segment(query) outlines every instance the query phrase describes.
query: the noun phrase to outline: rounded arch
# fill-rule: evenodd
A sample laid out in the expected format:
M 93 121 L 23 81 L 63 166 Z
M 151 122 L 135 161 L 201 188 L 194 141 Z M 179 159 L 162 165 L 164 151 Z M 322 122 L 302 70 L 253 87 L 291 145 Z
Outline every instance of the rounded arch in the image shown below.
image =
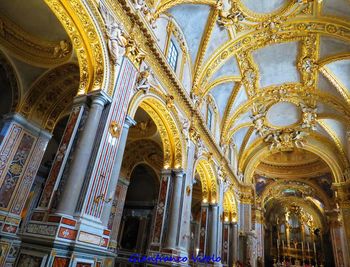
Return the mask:
M 263 204 L 271 199 L 276 197 L 277 196 L 277 192 L 282 191 L 285 189 L 290 189 L 290 185 L 292 182 L 295 187 L 295 181 L 283 179 L 281 179 L 277 181 L 266 186 L 266 187 L 262 193 L 261 197 L 261 203 Z M 325 210 L 331 210 L 332 208 L 332 204 L 330 200 L 328 195 L 322 190 L 309 181 L 305 179 L 303 180 L 296 180 L 302 184 L 297 186 L 306 192 L 306 189 L 311 188 L 313 191 L 313 195 L 309 195 L 305 194 L 305 196 L 316 197 L 320 199 L 325 207 Z
M 333 149 L 330 145 L 326 145 L 317 138 L 317 136 L 310 136 L 305 143 L 303 149 L 304 149 L 317 155 L 328 165 L 332 173 L 333 181 L 337 183 L 344 181 L 343 171 L 347 165 L 334 148 Z M 267 145 L 261 139 L 250 149 L 249 149 L 248 153 L 242 157 L 239 168 L 244 174 L 244 181 L 249 184 L 252 181 L 255 169 L 256 169 L 260 162 L 260 159 L 272 153 L 269 149 Z
M 203 202 L 217 203 L 219 195 L 218 196 L 217 180 L 213 170 L 209 161 L 203 158 L 199 158 L 195 164 L 194 170 L 195 169 L 196 170 L 200 177 L 202 185 L 203 197 Z
M 161 147 L 154 141 L 150 139 L 141 139 L 130 142 L 126 146 L 122 164 L 121 171 L 121 176 L 129 180 L 131 174 L 133 170 L 138 164 L 142 163 L 147 164 L 152 168 L 153 168 L 156 173 L 160 173 L 163 166 L 163 151 Z
M 0 50 L 0 81 L 2 85 L 1 92 L 5 94 L 1 96 L 1 105 L 0 114 L 3 114 L 7 112 L 11 112 L 15 111 L 19 104 L 21 99 L 22 93 L 22 86 L 20 80 L 17 78 L 19 77 L 16 69 L 14 65 L 4 52 Z M 10 99 L 7 98 L 10 97 Z
M 59 66 L 46 72 L 36 80 L 26 94 L 21 104 L 18 108 L 17 111 L 40 125 L 47 130 L 52 131 L 59 119 L 64 114 L 66 109 L 72 104 L 75 94 L 76 96 L 79 85 L 79 68 L 76 64 L 68 63 Z
M 238 220 L 237 204 L 236 199 L 234 196 L 234 194 L 231 189 L 228 189 L 224 194 L 223 206 L 224 208 L 224 219 L 227 223 L 229 221 L 233 222 L 237 222 Z
M 74 1 L 45 0 L 45 2 L 56 16 L 63 26 L 70 38 L 78 59 L 80 71 L 80 80 L 78 94 L 82 95 L 91 91 L 100 90 L 106 91 L 111 95 L 112 91 L 108 90 L 112 83 L 110 77 L 114 72 L 109 69 L 107 47 L 104 38 L 103 29 L 105 24 L 104 24 L 95 4 L 91 0 L 85 1 L 80 0 Z
M 185 157 L 186 153 L 185 140 L 179 129 L 181 124 L 179 119 L 175 114 L 177 113 L 174 107 L 168 103 L 164 96 L 155 90 L 152 87 L 148 94 L 144 94 L 143 92 L 138 92 L 133 98 L 129 106 L 128 113 L 130 117 L 134 118 L 137 110 L 140 107 L 148 113 L 156 125 L 162 140 L 164 155 L 164 169 L 174 168 L 177 169 L 186 168 L 186 162 Z

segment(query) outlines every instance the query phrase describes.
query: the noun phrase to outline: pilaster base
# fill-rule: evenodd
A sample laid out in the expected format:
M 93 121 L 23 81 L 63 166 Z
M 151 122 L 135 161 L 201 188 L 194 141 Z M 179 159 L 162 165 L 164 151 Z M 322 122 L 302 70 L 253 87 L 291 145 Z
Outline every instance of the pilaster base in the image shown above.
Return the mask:
M 32 218 L 21 235 L 22 242 L 20 254 L 17 258 L 17 264 L 27 260 L 34 262 L 39 261 L 47 266 L 72 266 L 76 266 L 79 262 L 87 266 L 114 266 L 114 258 L 117 255 L 108 249 L 110 231 L 102 227 L 98 227 L 93 223 L 88 224 L 83 221 L 77 221 L 76 219 L 60 215 L 51 215 L 45 220 L 40 221 L 40 216 L 34 214 Z

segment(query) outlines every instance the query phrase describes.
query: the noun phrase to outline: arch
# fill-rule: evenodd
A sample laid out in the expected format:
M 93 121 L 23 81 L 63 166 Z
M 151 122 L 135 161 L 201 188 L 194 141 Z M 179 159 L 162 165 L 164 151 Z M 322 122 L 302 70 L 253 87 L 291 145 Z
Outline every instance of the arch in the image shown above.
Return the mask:
M 79 85 L 79 69 L 77 65 L 72 63 L 67 63 L 46 72 L 35 81 L 24 97 L 23 101 L 17 110 L 27 118 L 37 123 L 47 130 L 52 131 L 54 128 L 60 117 L 62 117 L 65 111 L 72 103 L 73 99 L 77 92 Z
M 264 203 L 270 200 L 268 197 L 273 198 L 277 196 L 276 192 L 286 189 L 290 189 L 290 184 L 286 183 L 287 182 L 293 183 L 297 182 L 301 182 L 304 186 L 299 186 L 300 188 L 303 187 L 302 189 L 307 189 L 306 185 L 307 186 L 311 188 L 315 191 L 314 194 L 316 195 L 307 195 L 304 197 L 308 196 L 313 197 L 317 196 L 321 201 L 322 199 L 322 203 L 325 207 L 325 210 L 329 210 L 333 207 L 331 207 L 331 202 L 328 196 L 319 188 L 318 188 L 313 184 L 309 181 L 304 179 L 305 180 L 300 179 L 296 180 L 281 179 L 277 181 L 266 186 L 266 187 L 262 193 L 260 199 L 261 197 L 261 202 L 264 206 Z
M 344 181 L 344 177 L 343 172 L 346 168 L 347 164 L 346 163 L 332 146 L 328 144 L 326 145 L 316 136 L 310 136 L 305 143 L 303 149 L 304 149 L 317 155 L 328 165 L 332 173 L 333 181 L 337 183 Z M 254 144 L 252 146 L 245 155 L 242 156 L 242 160 L 240 163 L 239 169 L 244 173 L 244 181 L 249 184 L 252 181 L 254 172 L 260 162 L 260 159 L 272 153 L 269 149 L 267 145 L 260 139 Z
M 45 0 L 45 2 L 56 16 L 63 26 L 70 38 L 78 59 L 80 71 L 80 80 L 78 94 L 82 95 L 92 91 L 103 90 L 109 93 L 110 96 L 113 92 L 108 91 L 109 74 L 114 72 L 108 68 L 108 54 L 102 31 L 104 24 L 95 4 L 90 0 L 59 1 L 57 0 Z
M 238 219 L 237 204 L 236 199 L 234 196 L 234 194 L 231 189 L 228 189 L 224 194 L 223 206 L 224 208 L 224 221 L 238 222 Z
M 142 92 L 139 92 L 135 94 L 130 103 L 128 111 L 128 115 L 133 118 L 136 114 L 137 108 L 141 107 L 143 109 L 150 115 L 156 125 L 162 140 L 164 155 L 164 168 L 167 169 L 171 168 L 180 169 L 180 168 L 185 169 L 186 165 L 185 154 L 186 156 L 185 140 L 179 129 L 181 124 L 179 119 L 175 114 L 177 113 L 174 106 L 169 104 L 163 95 L 162 95 L 154 89 L 152 87 L 147 95 Z
M 0 65 L 4 72 L 9 83 L 10 88 L 11 92 L 11 97 L 10 110 L 11 112 L 15 111 L 19 104 L 22 96 L 22 85 L 19 79 L 17 78 L 19 77 L 16 69 L 14 65 L 4 52 L 0 50 Z
M 194 168 L 198 173 L 200 177 L 202 184 L 203 198 L 203 202 L 217 203 L 219 195 L 218 196 L 218 191 L 216 177 L 209 161 L 203 158 L 200 158 L 196 163 Z
M 161 169 L 164 165 L 163 160 L 163 151 L 161 147 L 154 141 L 150 139 L 138 139 L 140 140 L 133 141 L 127 144 L 126 146 L 121 169 L 121 176 L 129 180 L 131 174 L 133 170 L 137 165 L 142 163 L 147 164 L 152 168 L 153 168 L 156 173 L 160 173 Z

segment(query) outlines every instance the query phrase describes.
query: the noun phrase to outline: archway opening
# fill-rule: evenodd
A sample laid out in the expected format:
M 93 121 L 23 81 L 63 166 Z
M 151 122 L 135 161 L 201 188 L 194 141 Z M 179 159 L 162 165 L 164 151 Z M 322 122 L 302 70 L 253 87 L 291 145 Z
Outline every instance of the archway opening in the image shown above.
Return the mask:
M 132 172 L 130 179 L 130 183 L 127 191 L 123 213 L 123 221 L 121 229 L 120 244 L 121 249 L 131 251 L 136 251 L 140 253 L 146 253 L 147 246 L 149 242 L 153 211 L 155 207 L 158 196 L 159 188 L 159 179 L 158 177 L 152 168 L 145 164 L 141 164 L 136 166 Z
M 255 171 L 254 177 L 256 196 L 264 212 L 263 216 L 264 230 L 264 250 L 265 266 L 271 266 L 275 264 L 287 264 L 299 266 L 312 265 L 334 266 L 329 218 L 326 213 L 335 207 L 334 194 L 332 187 L 332 172 L 328 165 L 317 155 L 302 149 L 295 149 L 291 151 L 282 151 L 271 154 L 261 159 L 259 164 Z
M 202 185 L 201 180 L 197 172 L 194 179 L 194 183 L 192 189 L 191 211 L 191 238 L 190 247 L 189 251 L 190 255 L 197 255 L 199 252 L 199 248 L 201 225 L 201 214 L 203 199 Z

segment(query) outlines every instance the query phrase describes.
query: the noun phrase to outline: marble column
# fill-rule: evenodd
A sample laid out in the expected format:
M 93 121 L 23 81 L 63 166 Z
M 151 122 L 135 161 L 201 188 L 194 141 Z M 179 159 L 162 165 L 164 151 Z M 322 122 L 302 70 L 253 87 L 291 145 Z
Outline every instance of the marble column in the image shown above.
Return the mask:
M 255 230 L 257 239 L 257 246 L 256 244 L 257 252 L 257 257 L 260 262 L 264 265 L 264 225 L 263 214 L 261 209 L 260 207 L 255 210 L 256 214 Z
M 170 202 L 169 198 L 170 194 L 169 194 L 172 176 L 172 170 L 166 169 L 167 170 L 162 170 L 161 174 L 159 194 L 155 211 L 154 219 L 152 227 L 152 234 L 151 238 L 150 251 L 154 251 L 156 252 L 161 250 L 161 245 L 163 244 L 163 240 L 167 214 L 168 212 Z
M 235 222 L 233 223 L 232 224 L 232 230 L 230 234 L 230 238 L 232 239 L 232 245 L 230 251 L 232 265 L 233 264 L 238 260 L 238 248 L 239 250 L 238 244 L 239 240 L 238 239 L 238 226 L 236 222 Z M 232 266 L 231 264 L 230 266 Z
M 199 249 L 198 254 L 201 255 L 206 255 L 207 251 L 207 247 L 208 231 L 208 221 L 209 205 L 206 203 L 202 203 L 201 210 L 201 214 L 199 238 Z
M 126 118 L 130 97 L 134 91 L 137 74 L 137 69 L 128 59 L 124 59 L 122 63 L 116 84 L 114 94 L 111 103 L 105 110 L 101 119 L 95 147 L 92 154 L 91 160 L 85 176 L 86 176 L 82 193 L 82 197 L 79 202 L 77 209 L 77 213 L 81 220 L 86 226 L 91 225 L 89 221 L 94 221 L 95 225 L 89 228 L 93 231 L 97 228 L 104 228 L 101 218 L 105 204 L 110 201 L 107 195 L 109 190 L 113 190 L 113 186 L 109 189 L 110 181 L 117 177 L 112 177 L 114 167 L 117 163 L 117 159 L 123 126 Z
M 222 237 L 223 235 L 222 246 L 222 262 L 224 266 L 228 266 L 230 262 L 230 257 L 232 257 L 232 255 L 230 252 L 231 248 L 232 240 L 230 240 L 232 236 L 231 232 L 232 230 L 230 223 L 225 221 L 223 224 L 223 230 Z
M 209 254 L 210 256 L 214 255 L 215 259 L 217 257 L 221 257 L 221 243 L 222 227 L 220 226 L 221 222 L 220 223 L 219 205 L 217 204 L 210 204 L 209 209 L 209 235 L 208 239 L 209 245 Z M 215 262 L 214 265 L 221 265 L 221 262 Z
M 48 211 L 54 211 L 57 206 L 60 196 L 60 187 L 62 187 L 62 179 L 66 165 L 69 160 L 69 156 L 74 147 L 74 141 L 78 135 L 80 130 L 83 126 L 86 114 L 87 114 L 86 96 L 78 96 L 74 98 L 72 111 L 71 112 L 66 126 L 54 159 L 41 196 L 38 206 L 33 214 L 33 219 L 40 221 L 44 220 L 47 216 Z
M 33 183 L 38 170 L 47 145 L 51 137 L 51 134 L 30 122 L 25 118 L 18 114 L 12 114 L 5 117 L 0 134 L 0 223 L 1 227 L 0 234 L 0 238 L 2 254 L 0 258 L 0 266 L 7 264 L 11 264 L 15 259 L 14 258 L 20 242 L 17 234 L 21 220 L 21 215 L 24 208 Z
M 174 182 L 172 194 L 171 199 L 171 203 L 169 211 L 169 225 L 166 245 L 167 249 L 175 250 L 176 252 L 177 247 L 178 225 L 179 227 L 180 219 L 181 205 L 181 201 L 183 198 L 183 192 L 184 172 L 181 170 L 175 170 L 174 173 Z
M 60 202 L 58 206 L 57 213 L 59 214 L 74 215 L 83 185 L 91 154 L 94 147 L 95 139 L 104 106 L 109 102 L 109 98 L 101 92 L 91 95 L 91 104 L 82 134 L 78 141 L 69 171 L 68 176 Z
M 193 185 L 194 167 L 195 145 L 194 140 L 188 140 L 187 153 L 187 164 L 185 180 L 183 197 L 181 200 L 182 206 L 180 216 L 180 222 L 178 226 L 179 228 L 179 235 L 178 246 L 181 255 L 186 256 L 189 250 L 191 239 L 190 233 L 191 211 L 192 193 Z
M 129 185 L 129 181 L 125 179 L 120 177 L 118 180 L 118 183 L 116 187 L 115 194 L 113 202 L 111 211 L 109 217 L 109 221 L 107 225 L 107 229 L 111 230 L 109 246 L 112 249 L 116 249 L 118 245 L 117 242 L 120 231 L 121 220 L 123 215 L 123 211 L 128 187 Z
M 349 225 L 350 219 L 350 181 L 349 181 L 333 184 L 332 186 L 335 192 L 335 196 L 338 208 L 339 208 L 338 219 L 338 223 L 339 224 L 335 223 L 339 229 L 333 229 L 334 237 L 337 237 L 337 234 L 343 240 L 342 243 L 343 243 L 342 248 L 344 256 L 342 260 L 344 261 L 345 266 L 350 265 L 350 223 Z M 341 264 L 341 257 L 337 256 L 339 264 Z M 337 251 L 339 250 L 339 247 L 336 247 Z M 337 222 L 336 219 L 332 221 Z M 342 255 L 339 252 L 338 255 Z M 333 240 L 333 235 L 332 238 Z
M 240 243 L 240 259 L 245 265 L 249 260 L 251 266 L 255 266 L 256 258 L 254 255 L 256 246 L 255 241 L 255 234 L 253 230 L 252 223 L 252 205 L 248 202 L 247 202 L 242 199 L 243 201 L 239 203 L 238 207 L 239 211 L 239 231 L 241 234 L 239 245 Z
M 111 177 L 111 180 L 108 186 L 108 191 L 106 195 L 106 197 L 107 201 L 110 199 L 113 200 L 115 195 L 115 193 L 117 186 L 124 154 L 128 134 L 129 130 L 130 127 L 136 124 L 136 123 L 131 117 L 127 116 L 126 116 L 120 138 L 119 143 L 118 152 L 117 150 L 116 160 L 113 169 Z M 113 201 L 109 201 L 109 202 L 105 202 L 104 204 L 103 211 L 101 216 L 101 220 L 104 225 L 107 226 L 110 215 L 111 210 Z
M 350 263 L 349 258 L 349 251 L 348 244 L 346 239 L 346 235 L 344 227 L 344 223 L 342 220 L 341 214 L 340 214 L 339 210 L 335 210 L 331 211 L 326 212 L 328 216 L 331 236 L 332 241 L 333 253 L 336 267 L 342 267 L 349 266 Z

